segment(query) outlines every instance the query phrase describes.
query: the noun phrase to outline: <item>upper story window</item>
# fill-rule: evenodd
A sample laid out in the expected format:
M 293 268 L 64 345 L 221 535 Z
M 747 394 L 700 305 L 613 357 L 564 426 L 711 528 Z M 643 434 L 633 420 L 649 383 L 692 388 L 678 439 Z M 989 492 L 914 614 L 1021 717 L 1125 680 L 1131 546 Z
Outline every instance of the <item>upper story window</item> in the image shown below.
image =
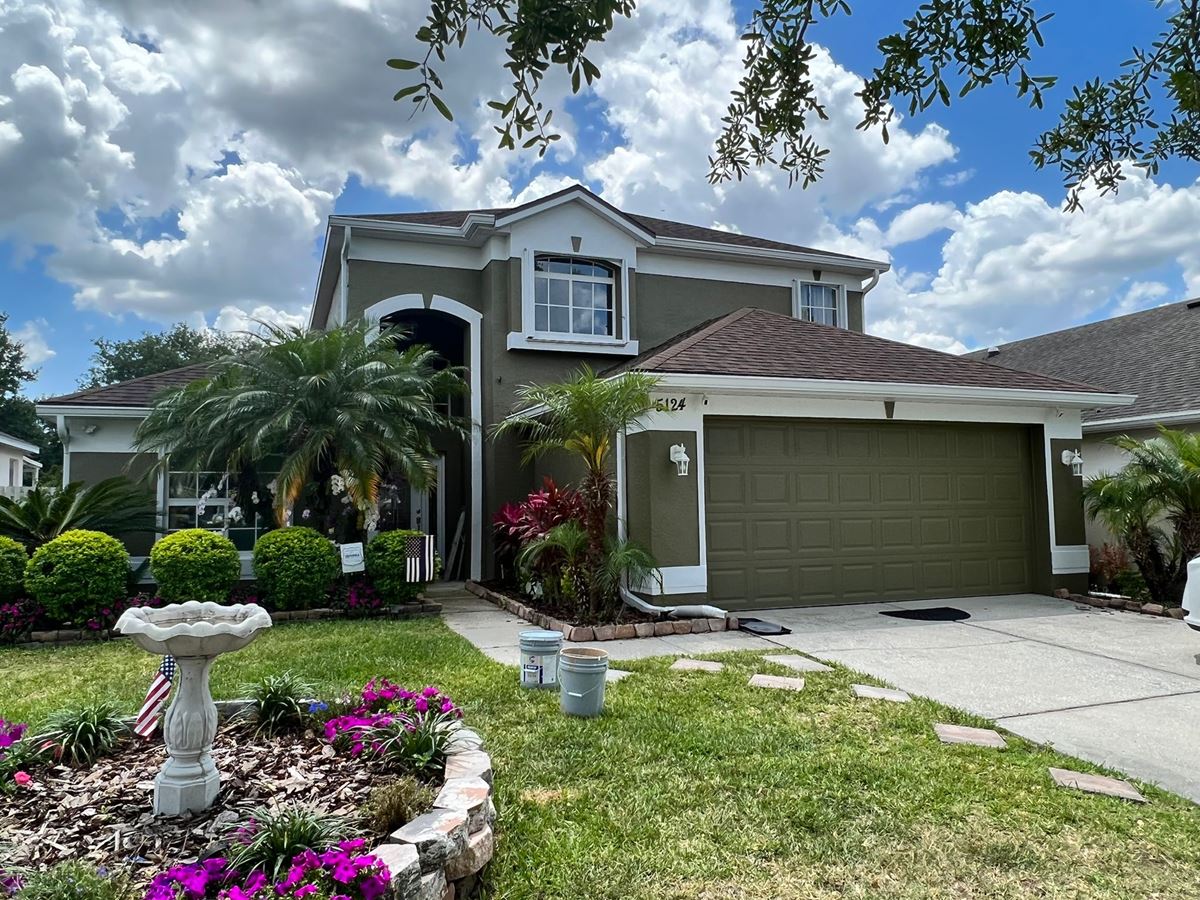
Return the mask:
M 614 295 L 617 270 L 613 265 L 601 261 L 565 256 L 537 255 L 534 264 L 534 331 L 542 333 L 614 337 Z
M 837 286 L 811 283 L 802 283 L 799 287 L 799 318 L 816 323 L 833 326 L 843 325 L 839 320 L 839 290 Z

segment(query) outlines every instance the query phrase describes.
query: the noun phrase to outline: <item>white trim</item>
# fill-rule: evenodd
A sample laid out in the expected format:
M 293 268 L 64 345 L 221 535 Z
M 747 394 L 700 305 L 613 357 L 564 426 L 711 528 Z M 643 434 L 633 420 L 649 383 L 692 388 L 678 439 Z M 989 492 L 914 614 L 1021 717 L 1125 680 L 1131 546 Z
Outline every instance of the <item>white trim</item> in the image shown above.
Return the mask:
M 803 317 L 802 286 L 830 287 L 835 289 L 835 312 L 836 318 L 835 327 L 849 329 L 847 291 L 845 285 L 836 282 L 818 281 L 814 279 L 793 278 L 792 283 L 792 317 L 801 321 L 813 321 Z
M 868 382 L 797 378 L 684 374 L 666 373 L 657 388 L 659 392 L 672 389 L 720 392 L 745 395 L 762 394 L 861 399 L 932 401 L 952 401 L 1031 404 L 1088 408 L 1102 405 L 1111 406 L 1131 405 L 1135 400 L 1135 395 L 965 386 L 940 384 L 933 385 L 893 382 Z
M 864 258 L 845 258 L 826 254 L 819 251 L 798 251 L 762 248 L 706 241 L 660 237 L 655 240 L 655 246 L 661 250 L 702 251 L 728 256 L 760 259 L 803 264 L 807 267 L 833 271 L 889 271 L 891 267 L 889 262 Z
M 615 211 L 607 205 L 598 201 L 580 190 L 570 190 L 557 197 L 550 199 L 536 201 L 516 212 L 496 217 L 494 221 L 495 227 L 501 228 L 537 215 L 545 211 L 570 203 L 581 203 L 616 227 L 649 246 L 657 242 L 655 236 L 626 216 Z
M 339 325 L 346 325 L 348 317 L 349 273 L 349 259 L 352 230 L 351 226 L 345 226 L 343 233 L 343 241 L 340 256 L 340 268 L 337 286 L 339 293 L 338 301 L 339 307 Z
M 1193 422 L 1200 423 L 1200 410 L 1187 410 L 1175 412 L 1168 412 L 1086 422 L 1082 425 L 1084 433 L 1166 425 L 1186 424 Z
M 556 336 L 537 334 L 524 334 L 520 332 L 508 332 L 506 346 L 508 350 L 520 349 L 577 353 L 588 353 L 627 356 L 636 356 L 639 351 L 639 342 L 618 340 L 594 336 L 590 339 L 584 335 Z
M 56 416 L 114 418 L 144 418 L 151 412 L 149 407 L 104 406 L 87 404 L 72 405 L 66 404 L 37 404 L 35 408 L 37 414 L 41 417 Z
M 1052 574 L 1056 575 L 1071 574 L 1085 574 L 1090 572 L 1090 553 L 1088 545 L 1082 545 L 1051 546 L 1051 556 Z
M 443 312 L 467 323 L 469 331 L 469 356 L 471 443 L 471 489 L 470 512 L 471 543 L 470 578 L 476 580 L 482 577 L 483 523 L 483 446 L 481 378 L 482 370 L 482 313 L 456 300 L 435 293 L 427 307 L 421 294 L 410 293 L 389 297 L 370 306 L 362 313 L 367 320 L 377 321 L 392 313 L 407 310 L 426 310 Z
M 13 436 L 7 433 L 0 432 L 0 444 L 8 446 L 26 453 L 38 454 L 39 449 L 36 445 Z

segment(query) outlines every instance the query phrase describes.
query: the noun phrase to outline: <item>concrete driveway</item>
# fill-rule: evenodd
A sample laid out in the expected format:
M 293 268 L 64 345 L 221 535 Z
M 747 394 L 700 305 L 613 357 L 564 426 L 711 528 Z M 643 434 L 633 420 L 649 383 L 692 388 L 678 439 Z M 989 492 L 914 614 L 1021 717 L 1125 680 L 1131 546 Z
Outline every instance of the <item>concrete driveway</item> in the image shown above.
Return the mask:
M 1033 594 L 998 597 L 746 612 L 788 626 L 794 633 L 770 641 L 879 677 L 903 689 L 997 720 L 1005 729 L 1068 753 L 1107 765 L 1200 802 L 1200 634 L 1176 620 L 1076 606 L 1068 602 Z M 970 618 L 960 622 L 919 622 L 880 615 L 882 611 L 948 605 L 970 612 Z

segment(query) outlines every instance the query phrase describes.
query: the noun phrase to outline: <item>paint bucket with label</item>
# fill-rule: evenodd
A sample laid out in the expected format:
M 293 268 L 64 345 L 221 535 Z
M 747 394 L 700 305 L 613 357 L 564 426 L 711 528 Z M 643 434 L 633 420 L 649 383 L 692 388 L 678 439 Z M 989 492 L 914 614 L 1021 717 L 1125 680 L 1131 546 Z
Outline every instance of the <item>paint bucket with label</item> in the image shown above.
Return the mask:
M 539 629 L 520 632 L 519 636 L 521 685 L 528 688 L 558 690 L 557 656 L 562 646 L 563 636 L 560 632 Z
M 562 650 L 559 656 L 560 701 L 562 711 L 569 715 L 588 717 L 599 716 L 603 709 L 606 677 L 608 666 L 608 653 L 604 650 L 585 647 L 569 647 Z

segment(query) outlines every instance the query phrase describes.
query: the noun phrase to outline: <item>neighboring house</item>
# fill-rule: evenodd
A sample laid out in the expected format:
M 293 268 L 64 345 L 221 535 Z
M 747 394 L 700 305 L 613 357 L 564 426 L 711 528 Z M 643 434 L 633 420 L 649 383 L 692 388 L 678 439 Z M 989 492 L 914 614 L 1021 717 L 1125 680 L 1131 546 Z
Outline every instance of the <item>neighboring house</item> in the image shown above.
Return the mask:
M 467 548 L 459 575 L 491 575 L 491 517 L 503 503 L 524 497 L 545 475 L 570 472 L 558 461 L 522 466 L 519 444 L 487 439 L 490 427 L 511 413 L 519 385 L 561 379 L 585 364 L 615 374 L 633 367 L 660 374 L 659 407 L 640 432 L 618 437 L 619 526 L 652 550 L 662 567 L 665 594 L 707 597 L 730 608 L 1007 593 L 1084 586 L 1088 565 L 1077 478 L 1057 460 L 1063 449 L 1080 443 L 1080 409 L 1133 401 L 1074 381 L 1017 372 L 864 334 L 864 299 L 887 263 L 626 213 L 579 186 L 509 209 L 331 217 L 310 322 L 315 329 L 362 317 L 398 324 L 469 373 L 471 391 L 462 408 L 474 424 L 468 441 L 441 445 L 439 490 L 402 496 L 398 522 L 435 532 L 444 553 L 460 529 Z M 129 436 L 157 390 L 197 376 L 195 368 L 44 401 L 38 411 L 59 422 L 70 478 L 109 475 L 129 462 Z M 209 476 L 179 473 L 160 482 L 163 507 L 182 522 Z
M 39 449 L 35 444 L 22 440 L 4 432 L 0 432 L 0 496 L 15 498 L 22 496 L 37 483 L 42 464 L 34 458 L 39 453 Z
M 1136 395 L 1136 402 L 1129 406 L 1088 408 L 1082 411 L 1082 438 L 1078 446 L 1085 478 L 1120 469 L 1125 455 L 1108 441 L 1114 436 L 1153 437 L 1159 425 L 1186 430 L 1200 429 L 1200 359 L 1195 351 L 1200 344 L 1200 300 L 1189 300 L 1018 341 L 967 354 L 995 365 L 1085 382 L 1115 393 Z M 1101 524 L 1087 521 L 1087 543 L 1097 546 L 1113 538 Z

